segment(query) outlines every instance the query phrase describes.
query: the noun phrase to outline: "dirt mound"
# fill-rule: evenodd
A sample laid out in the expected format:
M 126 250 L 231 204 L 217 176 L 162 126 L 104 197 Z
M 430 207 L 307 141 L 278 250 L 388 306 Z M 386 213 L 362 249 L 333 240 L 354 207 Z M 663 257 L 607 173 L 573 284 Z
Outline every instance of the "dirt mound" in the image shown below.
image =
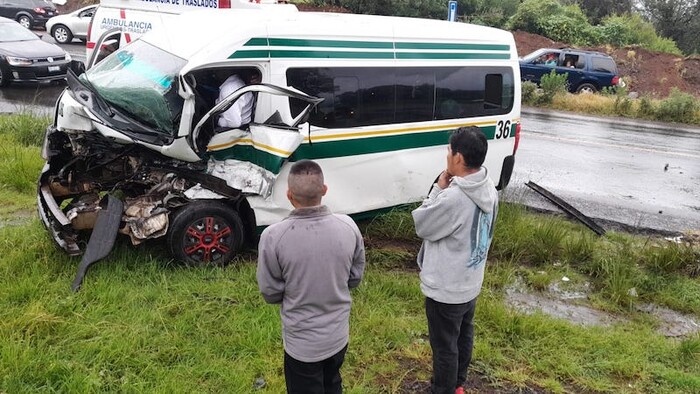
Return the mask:
M 581 48 L 588 50 L 593 50 L 608 54 L 616 61 L 620 74 L 628 85 L 630 91 L 634 91 L 642 95 L 647 95 L 658 98 L 667 97 L 673 87 L 694 95 L 700 97 L 700 56 L 694 55 L 683 57 L 670 54 L 650 51 L 639 47 L 614 48 L 607 46 Z M 557 48 L 574 47 L 563 43 L 554 41 L 542 36 L 520 31 L 515 31 L 514 35 L 519 56 L 523 56 L 541 47 Z

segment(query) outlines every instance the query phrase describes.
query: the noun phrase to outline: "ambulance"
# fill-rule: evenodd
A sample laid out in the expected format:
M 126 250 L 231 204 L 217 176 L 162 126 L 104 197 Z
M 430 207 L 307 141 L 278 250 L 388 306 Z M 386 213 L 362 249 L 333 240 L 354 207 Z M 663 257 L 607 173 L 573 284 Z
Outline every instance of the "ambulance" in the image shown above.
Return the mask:
M 511 176 L 520 134 L 520 81 L 518 57 L 512 34 L 502 30 L 456 22 L 380 16 L 301 12 L 287 9 L 270 12 L 255 10 L 196 11 L 178 16 L 112 54 L 80 76 L 68 75 L 68 87 L 57 102 L 54 122 L 47 130 L 42 153 L 47 162 L 39 179 L 38 199 L 41 218 L 58 245 L 72 256 L 91 250 L 94 238 L 108 247 L 118 232 L 128 235 L 134 244 L 163 237 L 174 258 L 191 264 L 226 263 L 246 244 L 255 244 L 257 231 L 286 217 L 293 208 L 286 196 L 288 171 L 294 162 L 308 158 L 321 164 L 329 190 L 323 201 L 333 212 L 362 216 L 421 201 L 444 166 L 450 132 L 462 126 L 478 126 L 490 142 L 485 166 L 500 190 L 508 185 Z M 254 94 L 253 120 L 245 127 L 221 129 L 216 120 L 244 94 Z M 218 87 L 228 76 L 253 71 L 261 75 L 261 83 L 248 85 L 218 101 Z
M 172 17 L 189 11 L 205 9 L 225 10 L 232 9 L 253 9 L 264 10 L 272 5 L 278 7 L 295 8 L 291 5 L 285 5 L 286 1 L 270 0 L 101 0 L 88 28 L 86 47 L 86 68 L 90 67 L 117 49 L 133 41 L 150 30 L 158 29 Z

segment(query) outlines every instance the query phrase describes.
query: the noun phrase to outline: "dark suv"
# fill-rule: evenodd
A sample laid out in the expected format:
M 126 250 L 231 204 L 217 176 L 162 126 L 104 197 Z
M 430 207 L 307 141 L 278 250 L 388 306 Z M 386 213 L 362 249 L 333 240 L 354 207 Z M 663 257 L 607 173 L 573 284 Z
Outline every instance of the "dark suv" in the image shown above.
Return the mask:
M 542 76 L 554 70 L 559 74 L 567 73 L 568 90 L 572 92 L 589 92 L 594 93 L 606 87 L 624 86 L 619 76 L 615 62 L 611 57 L 603 53 L 571 49 L 554 49 L 542 48 L 520 59 L 521 80 L 526 81 L 531 81 L 539 84 Z
M 21 24 L 24 28 L 39 27 L 44 27 L 48 19 L 58 14 L 57 10 L 49 1 L 41 0 L 0 0 L 0 16 L 15 20 Z

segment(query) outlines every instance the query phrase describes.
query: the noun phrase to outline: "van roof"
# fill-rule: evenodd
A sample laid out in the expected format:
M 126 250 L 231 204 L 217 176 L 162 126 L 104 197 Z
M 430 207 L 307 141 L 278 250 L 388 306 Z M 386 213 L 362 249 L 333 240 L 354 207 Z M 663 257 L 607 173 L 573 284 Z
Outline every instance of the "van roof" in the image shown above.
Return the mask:
M 204 10 L 185 13 L 170 20 L 161 28 L 147 33 L 142 39 L 190 62 L 189 68 L 195 68 L 200 64 L 210 64 L 219 56 L 223 61 L 228 58 L 240 58 L 239 53 L 254 54 L 257 48 L 261 58 L 267 57 L 273 46 L 309 53 L 322 47 L 330 51 L 349 53 L 370 59 L 389 55 L 410 49 L 431 52 L 439 50 L 453 50 L 462 52 L 462 56 L 471 58 L 482 52 L 488 59 L 516 59 L 514 38 L 510 32 L 492 28 L 455 22 L 410 18 L 349 14 L 298 12 L 285 7 L 275 8 L 271 7 L 264 12 L 257 10 Z M 260 49 L 269 49 L 267 55 Z M 402 48 L 393 42 L 404 44 Z

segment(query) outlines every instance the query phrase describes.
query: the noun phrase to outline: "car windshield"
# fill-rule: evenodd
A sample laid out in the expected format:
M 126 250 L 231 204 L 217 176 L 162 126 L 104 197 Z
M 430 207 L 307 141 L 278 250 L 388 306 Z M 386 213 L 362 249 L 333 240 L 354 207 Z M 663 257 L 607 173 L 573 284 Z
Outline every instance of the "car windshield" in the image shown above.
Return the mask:
M 546 51 L 545 49 L 539 49 L 523 57 L 522 60 L 526 61 L 527 62 L 531 62 L 534 60 Z
M 42 8 L 45 7 L 54 8 L 51 2 L 43 0 L 30 0 L 28 3 L 34 7 L 38 7 Z
M 33 40 L 39 40 L 39 37 L 27 29 L 15 22 L 8 23 L 4 23 L 0 22 L 0 42 L 28 41 Z
M 177 123 L 184 102 L 177 92 L 177 76 L 186 61 L 141 40 L 137 40 L 109 56 L 79 77 L 88 82 L 106 102 L 137 120 L 161 132 L 173 135 L 177 129 Z

